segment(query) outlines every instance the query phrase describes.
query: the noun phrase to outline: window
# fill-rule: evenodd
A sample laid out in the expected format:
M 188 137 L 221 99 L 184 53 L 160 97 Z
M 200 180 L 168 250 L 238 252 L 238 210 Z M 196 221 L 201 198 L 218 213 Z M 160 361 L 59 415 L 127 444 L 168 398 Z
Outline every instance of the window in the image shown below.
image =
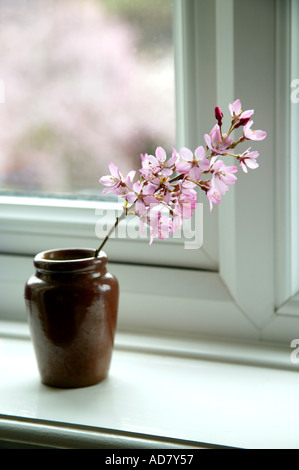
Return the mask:
M 289 215 L 285 227 L 289 230 L 291 218 L 289 193 L 281 194 L 280 177 L 290 178 L 286 170 L 290 160 L 285 146 L 289 143 L 294 147 L 294 133 L 278 133 L 290 110 L 290 63 L 293 68 L 292 73 L 297 74 L 296 63 L 292 58 L 297 47 L 294 27 L 299 23 L 292 20 L 293 30 L 289 28 L 289 23 L 298 9 L 298 0 L 251 0 L 210 0 L 175 0 L 173 4 L 176 92 L 177 146 L 186 145 L 194 148 L 213 125 L 211 110 L 217 104 L 226 111 L 228 103 L 239 97 L 245 105 L 255 109 L 255 126 L 267 130 L 267 140 L 259 146 L 261 168 L 246 175 L 238 174 L 238 184 L 231 188 L 218 210 L 204 213 L 204 228 L 203 247 L 199 250 L 186 250 L 176 241 L 161 242 L 149 247 L 146 241 L 110 240 L 111 268 L 120 279 L 122 290 L 120 327 L 124 329 L 221 336 L 242 340 L 283 342 L 288 348 L 298 326 L 297 318 L 277 314 L 285 293 L 281 290 L 282 274 L 291 265 L 282 264 L 285 255 L 290 262 L 296 244 L 290 245 L 278 217 Z M 69 245 L 70 239 L 78 244 L 94 241 L 94 207 L 88 202 L 57 202 L 53 205 L 45 201 L 31 202 L 25 199 L 15 201 L 2 199 L 0 241 L 2 255 L 0 279 L 4 317 L 19 309 L 12 307 L 11 295 L 7 287 L 14 277 L 17 267 L 22 265 L 24 272 L 32 269 L 32 255 L 44 244 Z M 294 127 L 298 114 L 297 108 L 293 104 L 291 119 Z M 19 290 L 23 284 L 24 276 L 19 269 L 18 274 Z M 14 313 L 15 318 L 21 318 L 22 313 Z M 298 186 L 292 184 L 292 192 Z
M 2 26 L 0 32 L 1 71 L 6 90 L 6 104 L 0 108 L 2 127 L 0 137 L 1 154 L 0 173 L 2 190 L 7 190 L 34 194 L 99 195 L 98 179 L 108 171 L 108 164 L 112 158 L 124 173 L 138 168 L 140 152 L 153 152 L 155 143 L 171 148 L 175 140 L 174 79 L 172 30 L 172 0 L 131 0 L 127 1 L 117 0 L 37 0 L 13 2 L 4 0 L 0 6 Z
M 109 172 L 108 164 L 112 159 L 125 174 L 132 169 L 139 169 L 141 152 L 153 153 L 158 144 L 170 150 L 175 141 L 174 69 L 172 31 L 172 0 L 135 1 L 103 0 L 64 0 L 58 3 L 51 0 L 33 0 L 34 7 L 28 9 L 24 0 L 17 6 L 8 1 L 1 4 L 3 21 L 2 36 L 2 67 L 6 89 L 6 104 L 1 108 L 3 125 L 0 136 L 1 159 L 0 164 L 2 195 L 36 196 L 36 199 L 2 198 L 2 202 L 9 202 L 8 211 L 15 210 L 15 218 L 19 219 L 25 204 L 28 210 L 23 219 L 22 240 L 26 230 L 31 235 L 38 230 L 41 242 L 33 245 L 33 251 L 20 251 L 28 254 L 52 245 L 51 239 L 46 240 L 49 230 L 46 213 L 56 208 L 59 219 L 67 207 L 74 207 L 74 201 L 57 200 L 58 197 L 96 200 L 101 203 L 77 203 L 81 210 L 80 217 L 90 237 L 95 239 L 95 225 L 101 234 L 105 233 L 106 225 L 113 224 L 119 206 L 101 196 L 99 177 Z M 182 240 L 177 239 L 170 243 L 167 257 L 161 244 L 149 249 L 147 240 L 140 240 L 138 254 L 134 256 L 128 248 L 140 239 L 137 229 L 132 221 L 131 240 L 113 240 L 112 260 L 161 264 L 177 264 L 215 269 L 216 261 L 202 250 L 195 255 L 183 251 Z M 64 237 L 82 234 L 82 227 L 71 225 L 71 218 L 67 217 L 69 224 L 64 232 L 60 223 L 59 232 Z M 14 248 L 11 237 L 3 248 L 7 251 L 20 250 L 20 243 Z M 35 221 L 42 217 L 45 224 L 37 229 Z M 47 202 L 45 207 L 44 196 L 57 197 Z M 15 48 L 6 44 L 19 44 L 17 54 Z M 34 221 L 30 224 L 31 215 Z
M 51 0 L 33 0 L 32 8 L 26 8 L 26 1 L 22 0 L 20 4 L 5 2 L 0 5 L 3 20 L 2 37 L 2 67 L 6 91 L 6 104 L 1 108 L 3 125 L 0 136 L 1 159 L 0 168 L 2 203 L 8 203 L 5 215 L 22 222 L 21 233 L 15 245 L 12 237 L 5 237 L 2 250 L 32 255 L 37 251 L 54 244 L 52 233 L 59 246 L 69 237 L 75 235 L 77 243 L 99 245 L 95 235 L 102 239 L 121 207 L 112 199 L 102 198 L 98 178 L 109 172 L 108 165 L 112 159 L 125 174 L 132 169 L 140 169 L 140 152 L 153 153 L 157 145 L 162 145 L 169 151 L 174 144 L 175 138 L 173 27 L 172 0 L 135 1 L 105 0 L 64 0 L 58 3 Z M 147 240 L 140 236 L 136 222 L 130 221 L 130 237 L 127 230 L 111 241 L 113 247 L 110 260 L 168 265 L 201 266 L 206 269 L 216 269 L 216 258 L 203 250 L 191 253 L 184 250 L 183 240 L 178 238 L 171 240 L 166 254 L 165 244 L 157 243 L 150 248 Z M 58 221 L 64 219 L 58 230 L 53 225 L 53 210 L 57 215 Z M 36 241 L 25 243 L 25 232 L 32 241 L 33 233 L 38 234 Z M 72 215 L 76 209 L 75 197 L 79 202 L 75 220 Z M 215 250 L 212 237 L 209 250 Z M 17 54 L 16 48 L 8 45 L 19 44 Z M 57 240 L 57 232 L 62 236 L 61 241 Z M 45 202 L 45 196 L 52 198 Z M 36 223 L 42 219 L 44 224 Z

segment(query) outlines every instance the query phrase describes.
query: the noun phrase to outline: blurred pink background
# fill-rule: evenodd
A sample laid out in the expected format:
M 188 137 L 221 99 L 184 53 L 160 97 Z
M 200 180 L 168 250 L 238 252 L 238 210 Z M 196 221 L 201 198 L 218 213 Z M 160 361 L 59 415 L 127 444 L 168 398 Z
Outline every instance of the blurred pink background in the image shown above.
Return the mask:
M 0 191 L 91 194 L 102 192 L 98 179 L 108 173 L 108 165 L 111 160 L 125 173 L 140 166 L 140 152 L 153 153 L 157 145 L 162 145 L 170 153 L 175 141 L 174 82 L 171 0 L 45 0 L 15 1 L 1 0 L 0 13 L 0 77 L 5 87 L 5 103 L 0 105 Z

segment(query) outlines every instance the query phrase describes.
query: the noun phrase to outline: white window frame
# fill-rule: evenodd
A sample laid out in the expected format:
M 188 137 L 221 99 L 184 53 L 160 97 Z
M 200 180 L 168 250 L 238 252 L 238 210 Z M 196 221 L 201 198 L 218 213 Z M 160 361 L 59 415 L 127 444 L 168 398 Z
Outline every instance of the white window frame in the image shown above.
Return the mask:
M 299 63 L 298 57 L 299 53 L 299 33 L 298 29 L 299 19 L 299 1 L 293 0 L 288 5 L 288 9 L 281 13 L 284 17 L 284 21 L 289 34 L 285 35 L 279 30 L 281 53 L 285 58 L 285 68 L 278 70 L 278 84 L 281 101 L 278 106 L 282 108 L 285 119 L 278 123 L 276 145 L 280 153 L 286 152 L 289 156 L 288 160 L 277 159 L 276 166 L 277 176 L 277 223 L 276 227 L 277 237 L 277 264 L 276 295 L 277 315 L 299 317 L 299 187 L 298 183 L 299 167 L 298 148 L 299 104 L 297 100 L 298 95 Z M 295 101 L 286 98 L 288 94 L 295 93 Z M 295 81 L 296 91 L 292 86 Z M 288 83 L 291 89 L 286 88 Z
M 289 97 L 281 90 L 289 90 L 289 76 L 288 67 L 291 62 L 290 32 L 289 28 L 291 13 L 298 5 L 298 0 L 270 0 L 266 2 L 241 0 L 174 0 L 176 45 L 177 111 L 181 123 L 178 127 L 177 145 L 197 146 L 213 124 L 212 110 L 215 104 L 227 111 L 227 104 L 238 97 L 255 111 L 255 125 L 268 131 L 267 141 L 259 145 L 261 167 L 248 175 L 239 174 L 237 184 L 228 192 L 218 210 L 210 214 L 206 213 L 204 221 L 209 227 L 205 248 L 199 255 L 189 250 L 190 266 L 184 269 L 184 259 L 188 250 L 178 253 L 174 244 L 165 241 L 149 248 L 144 242 L 111 241 L 111 270 L 120 278 L 121 298 L 119 328 L 132 331 L 173 333 L 179 335 L 208 335 L 239 340 L 278 342 L 288 346 L 299 326 L 299 319 L 292 315 L 282 315 L 280 307 L 288 292 L 281 287 L 284 272 L 292 276 L 290 261 L 292 257 L 288 237 L 291 217 L 285 220 L 286 233 L 281 230 L 281 216 L 290 209 L 290 193 L 286 191 L 281 199 L 281 177 L 288 182 L 290 175 L 281 159 L 281 155 L 289 162 L 289 156 L 284 150 L 292 135 L 289 126 L 282 126 L 289 114 Z M 1 204 L 0 250 L 0 277 L 1 309 L 6 320 L 10 318 L 20 320 L 24 314 L 20 294 L 26 276 L 32 269 L 32 256 L 47 241 L 58 242 L 56 246 L 87 243 L 94 235 L 94 207 L 57 207 L 41 205 L 39 211 L 29 205 L 22 207 L 9 204 Z M 264 70 L 257 74 L 257 68 L 252 66 L 257 60 Z M 161 266 L 160 257 L 168 252 Z M 262 35 L 267 23 L 267 36 Z M 44 220 L 40 226 L 41 212 Z M 20 225 L 20 213 L 24 218 Z M 202 252 L 206 260 L 200 259 Z

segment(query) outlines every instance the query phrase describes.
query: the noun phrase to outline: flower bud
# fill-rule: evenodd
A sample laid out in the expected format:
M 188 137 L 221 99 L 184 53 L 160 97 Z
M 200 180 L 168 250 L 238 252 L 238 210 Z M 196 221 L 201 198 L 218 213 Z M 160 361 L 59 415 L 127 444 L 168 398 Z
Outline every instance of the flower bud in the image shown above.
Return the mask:
M 244 126 L 249 122 L 250 118 L 250 117 L 246 118 L 241 118 L 237 124 L 235 125 L 235 129 L 241 126 Z
M 220 108 L 218 107 L 219 106 L 215 107 L 215 118 L 217 119 L 219 127 L 220 126 L 222 126 L 222 120 L 223 114 Z

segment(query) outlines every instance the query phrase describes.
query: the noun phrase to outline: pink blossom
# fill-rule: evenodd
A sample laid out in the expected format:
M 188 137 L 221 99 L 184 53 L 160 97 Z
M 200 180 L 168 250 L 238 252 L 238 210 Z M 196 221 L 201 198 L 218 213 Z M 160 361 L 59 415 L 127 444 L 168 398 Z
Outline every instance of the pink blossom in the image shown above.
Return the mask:
M 158 204 L 157 200 L 154 195 L 154 193 L 157 189 L 156 185 L 149 183 L 144 183 L 136 182 L 133 186 L 133 192 L 126 194 L 126 199 L 130 202 L 135 202 L 135 210 L 137 215 L 141 215 L 150 205 L 154 205 Z
M 197 192 L 193 188 L 197 185 L 185 179 L 185 177 L 179 181 L 173 194 L 170 205 L 172 213 L 173 219 L 173 232 L 182 225 L 184 219 L 190 219 L 198 205 L 197 200 Z
M 216 124 L 211 131 L 210 134 L 206 134 L 205 133 L 204 138 L 209 149 L 218 154 L 221 154 L 226 153 L 227 149 L 230 147 L 233 142 L 233 138 L 231 137 L 227 137 L 226 134 L 221 135 L 221 132 L 218 124 Z
M 151 210 L 147 216 L 147 223 L 150 227 L 150 246 L 155 238 L 162 239 L 162 240 L 168 238 L 173 232 L 173 223 L 171 218 L 167 216 L 162 214 L 163 207 L 158 206 Z
M 194 189 L 196 186 L 196 184 L 188 180 L 186 175 L 183 179 L 178 182 L 178 187 L 180 192 L 188 195 L 192 195 L 193 196 L 197 194 L 195 190 Z
M 189 178 L 195 181 L 200 181 L 202 171 L 208 171 L 210 167 L 210 162 L 206 157 L 206 153 L 204 147 L 200 146 L 194 152 L 185 147 L 181 148 L 179 154 L 183 161 L 176 163 L 176 170 L 180 173 L 184 174 L 188 174 Z
M 230 115 L 231 113 L 232 118 L 238 117 L 240 119 L 246 119 L 250 117 L 254 112 L 254 110 L 249 110 L 242 112 L 242 108 L 241 101 L 238 99 L 231 104 L 229 104 Z
M 102 191 L 103 196 L 104 195 L 110 192 L 114 193 L 116 195 L 120 195 L 124 196 L 129 192 L 132 185 L 132 182 L 136 172 L 131 170 L 125 178 L 115 164 L 111 162 L 109 165 L 110 172 L 111 174 L 100 178 L 100 183 L 107 187 Z
M 212 175 L 212 179 L 206 183 L 206 187 L 202 187 L 206 192 L 207 197 L 210 203 L 210 212 L 212 209 L 214 204 L 219 204 L 221 201 L 221 196 L 229 189 L 227 184 L 234 184 L 237 178 L 234 174 L 238 171 L 236 166 L 228 166 L 224 164 L 222 160 L 217 160 L 213 165 L 211 169 Z
M 162 200 L 167 204 L 169 204 L 173 193 L 173 187 L 170 182 L 168 177 L 162 177 L 164 178 L 160 178 L 160 187 L 156 194 L 156 196 L 157 200 L 161 201 Z
M 161 171 L 164 176 L 170 176 L 174 171 L 175 166 L 177 162 L 179 159 L 179 155 L 173 147 L 172 151 L 172 155 L 168 160 L 163 163 L 163 167 L 162 171 Z
M 142 168 L 140 171 L 144 178 L 151 180 L 157 180 L 158 175 L 168 176 L 172 174 L 173 170 L 172 168 L 176 162 L 178 158 L 177 154 L 173 149 L 172 157 L 167 161 L 167 156 L 165 151 L 160 145 L 155 152 L 155 156 L 146 154 L 141 156 L 142 160 Z
M 174 211 L 176 215 L 180 217 L 181 220 L 186 219 L 190 219 L 192 216 L 194 211 L 197 207 L 198 206 L 197 199 L 197 195 L 195 191 L 191 192 L 183 192 L 179 194 L 175 202 L 174 207 Z
M 233 173 L 235 173 L 238 171 L 236 166 L 228 166 L 224 164 L 222 160 L 217 160 L 214 164 L 211 170 L 213 174 L 212 179 L 212 185 L 220 195 L 224 194 L 228 189 L 227 184 L 234 184 L 237 178 Z
M 206 193 L 208 199 L 209 199 L 210 206 L 210 210 L 211 212 L 213 208 L 213 204 L 220 204 L 221 200 L 221 195 L 211 180 L 211 181 L 208 182 L 208 186 L 209 188 Z
M 265 139 L 267 134 L 265 131 L 259 130 L 252 130 L 251 127 L 253 123 L 253 121 L 251 120 L 244 126 L 243 130 L 243 134 L 246 139 L 251 140 L 259 141 Z
M 197 196 L 197 193 L 195 189 L 194 189 L 196 186 L 197 185 L 192 182 L 184 178 L 178 184 L 179 190 L 176 196 L 180 195 L 181 194 L 187 197 L 191 200 L 196 200 Z
M 256 159 L 259 155 L 259 152 L 256 151 L 250 152 L 250 147 L 249 149 L 244 152 L 244 153 L 237 157 L 240 163 L 240 165 L 244 172 L 246 173 L 248 172 L 247 167 L 251 169 L 255 169 L 259 167 L 259 165 L 256 161 Z

